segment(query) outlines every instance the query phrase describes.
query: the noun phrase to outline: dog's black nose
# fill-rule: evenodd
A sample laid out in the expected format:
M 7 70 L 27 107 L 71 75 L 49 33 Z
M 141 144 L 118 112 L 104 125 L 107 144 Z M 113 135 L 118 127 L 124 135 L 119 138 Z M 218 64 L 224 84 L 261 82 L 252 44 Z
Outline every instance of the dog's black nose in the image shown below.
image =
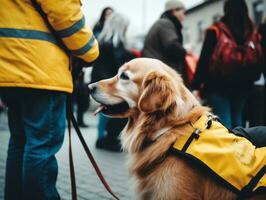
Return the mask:
M 96 93 L 95 92 L 97 88 L 96 84 L 89 84 L 88 86 L 90 94 Z

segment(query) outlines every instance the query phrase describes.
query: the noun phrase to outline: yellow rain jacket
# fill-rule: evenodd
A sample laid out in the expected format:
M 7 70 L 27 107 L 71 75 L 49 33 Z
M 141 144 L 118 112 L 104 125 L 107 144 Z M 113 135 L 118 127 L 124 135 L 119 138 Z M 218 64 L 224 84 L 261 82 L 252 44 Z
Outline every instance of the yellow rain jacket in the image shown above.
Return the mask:
M 69 64 L 69 57 L 63 49 L 59 46 L 58 42 L 50 32 L 45 21 L 29 0 L 1 0 L 0 23 L 0 87 L 19 87 L 54 90 L 71 93 L 73 89 L 72 80 Z M 98 44 L 90 28 L 86 26 L 85 20 L 81 10 L 81 5 L 80 0 L 36 0 L 46 14 L 51 25 L 56 31 L 71 54 L 80 58 L 87 62 L 93 62 L 99 55 Z
M 257 148 L 249 141 L 245 138 L 237 136 L 234 134 L 229 132 L 222 124 L 215 120 L 213 120 L 211 116 L 203 115 L 193 124 L 195 130 L 191 133 L 177 140 L 173 146 L 174 152 L 190 160 L 200 167 L 208 171 L 217 180 L 236 193 L 241 196 L 246 196 L 254 194 L 254 192 L 266 192 L 266 147 L 261 148 Z

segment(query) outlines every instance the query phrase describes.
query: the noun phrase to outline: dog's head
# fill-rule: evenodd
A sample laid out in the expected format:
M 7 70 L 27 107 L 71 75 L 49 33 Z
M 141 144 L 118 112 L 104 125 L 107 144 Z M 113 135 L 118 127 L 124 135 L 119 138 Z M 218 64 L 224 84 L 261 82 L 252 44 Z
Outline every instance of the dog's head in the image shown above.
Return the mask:
M 138 115 L 141 113 L 146 113 L 148 114 L 160 111 L 166 112 L 170 108 L 176 110 L 176 115 L 180 116 L 185 113 L 187 109 L 198 103 L 197 101 L 185 87 L 181 78 L 175 71 L 160 61 L 155 59 L 143 58 L 137 58 L 139 59 L 134 59 L 122 66 L 119 70 L 118 74 L 112 78 L 100 81 L 89 85 L 92 97 L 101 105 L 97 112 L 114 117 L 129 117 L 133 115 Z

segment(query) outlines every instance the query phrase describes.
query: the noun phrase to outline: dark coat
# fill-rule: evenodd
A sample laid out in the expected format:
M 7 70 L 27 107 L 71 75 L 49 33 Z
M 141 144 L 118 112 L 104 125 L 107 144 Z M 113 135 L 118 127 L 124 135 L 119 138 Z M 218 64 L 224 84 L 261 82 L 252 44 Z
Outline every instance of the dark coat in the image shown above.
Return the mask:
M 96 37 L 97 39 L 100 34 L 103 28 L 103 23 L 98 22 L 95 26 L 94 25 L 93 32 L 95 37 Z
M 96 82 L 100 80 L 110 78 L 116 75 L 120 66 L 124 64 L 126 62 L 134 58 L 133 54 L 127 50 L 125 48 L 123 44 L 119 43 L 117 47 L 114 47 L 112 43 L 110 42 L 105 42 L 101 44 L 100 45 L 100 55 L 93 67 L 91 77 L 91 83 Z
M 262 36 L 262 45 L 264 52 L 265 63 L 264 66 L 265 64 L 264 69 L 264 75 L 266 79 L 266 23 L 265 23 L 261 25 L 259 29 L 259 31 Z
M 154 24 L 149 31 L 146 37 L 144 42 L 144 46 L 142 52 L 144 57 L 156 58 L 162 61 L 180 73 L 184 75 L 184 59 L 186 54 L 186 50 L 182 47 L 183 42 L 183 38 L 181 32 L 182 26 L 179 21 L 176 20 L 176 23 L 173 22 L 173 20 L 167 17 L 163 17 L 158 20 Z
M 259 30 L 262 36 L 262 45 L 264 52 L 264 77 L 266 82 L 266 23 L 265 23 L 261 25 Z M 264 86 L 264 125 L 266 125 L 266 83 Z

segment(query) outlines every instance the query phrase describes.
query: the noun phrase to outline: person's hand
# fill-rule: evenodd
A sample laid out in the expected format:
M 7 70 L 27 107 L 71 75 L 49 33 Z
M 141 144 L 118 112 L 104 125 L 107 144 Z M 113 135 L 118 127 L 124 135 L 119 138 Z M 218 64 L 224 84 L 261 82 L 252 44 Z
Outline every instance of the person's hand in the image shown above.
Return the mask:
M 195 54 L 190 50 L 187 50 L 187 55 L 192 56 Z
M 79 68 L 80 69 L 84 67 L 91 67 L 92 65 L 92 63 L 90 63 L 86 62 L 81 59 L 77 57 L 72 56 L 74 57 L 70 58 L 72 59 L 72 67 L 75 68 Z
M 82 68 L 86 67 L 84 68 L 91 67 L 92 65 L 92 63 L 88 63 L 79 58 L 75 57 L 70 58 L 72 59 L 72 75 L 75 81 L 76 80 L 77 80 L 79 76 L 82 71 Z

